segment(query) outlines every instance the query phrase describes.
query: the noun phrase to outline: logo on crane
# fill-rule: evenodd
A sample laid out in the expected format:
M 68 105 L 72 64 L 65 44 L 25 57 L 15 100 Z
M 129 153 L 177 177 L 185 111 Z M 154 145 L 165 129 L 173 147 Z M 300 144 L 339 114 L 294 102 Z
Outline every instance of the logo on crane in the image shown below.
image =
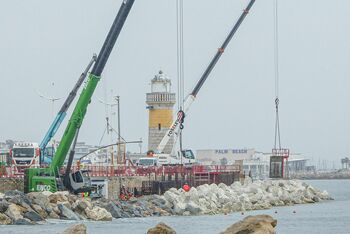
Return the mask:
M 177 120 L 175 122 L 169 130 L 168 134 L 169 138 L 173 133 L 178 125 L 179 123 L 180 125 L 180 129 L 183 129 L 183 124 L 185 116 L 185 114 L 181 109 L 177 114 Z

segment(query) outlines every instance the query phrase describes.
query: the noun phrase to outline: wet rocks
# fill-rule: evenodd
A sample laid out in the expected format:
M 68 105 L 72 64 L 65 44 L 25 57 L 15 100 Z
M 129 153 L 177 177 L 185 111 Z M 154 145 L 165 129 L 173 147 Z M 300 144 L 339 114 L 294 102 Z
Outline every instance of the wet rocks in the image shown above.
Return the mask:
M 118 219 L 118 218 L 122 218 L 122 213 L 121 208 L 116 205 L 116 204 L 111 201 L 107 203 L 103 208 L 104 208 L 109 212 L 111 213 L 112 217 Z
M 0 225 L 7 225 L 12 224 L 12 221 L 9 217 L 4 214 L 0 213 Z
M 43 221 L 44 220 L 43 217 L 42 217 L 37 213 L 34 211 L 29 211 L 25 213 L 24 214 L 23 216 L 28 219 L 35 222 Z
M 66 229 L 62 234 L 86 234 L 87 232 L 87 228 L 85 224 L 78 224 L 74 225 Z
M 271 216 L 267 215 L 258 215 L 254 216 L 249 216 L 242 220 L 234 224 L 228 228 L 223 232 L 219 233 L 222 234 L 244 234 L 242 233 L 249 234 L 275 234 L 276 232 L 274 228 L 275 228 L 277 224 L 277 220 L 273 219 Z
M 10 204 L 8 208 L 5 213 L 5 215 L 7 215 L 9 217 L 15 222 L 20 219 L 23 219 L 23 216 L 20 214 L 22 213 L 24 208 L 22 208 L 19 206 L 15 204 Z
M 12 224 L 17 225 L 32 225 L 36 223 L 30 221 L 29 219 L 25 218 L 21 218 L 17 220 Z
M 176 234 L 175 230 L 174 230 L 170 227 L 164 223 L 163 222 L 159 222 L 161 223 L 158 223 L 155 227 L 148 230 L 147 234 Z
M 236 182 L 229 186 L 222 184 L 205 184 L 192 189 L 187 193 L 182 189 L 177 189 L 173 188 L 169 190 L 162 196 L 156 195 L 152 195 L 134 198 L 129 201 L 110 200 L 102 198 L 94 200 L 70 194 L 67 192 L 34 192 L 27 194 L 17 191 L 9 191 L 4 194 L 0 194 L 0 223 L 9 224 L 30 224 L 42 221 L 47 218 L 56 219 L 109 221 L 113 218 L 122 218 L 155 216 L 216 214 L 250 210 L 268 209 L 274 206 L 279 206 L 317 202 L 332 199 L 326 191 L 321 191 L 303 182 L 293 180 L 253 181 L 246 179 L 243 184 Z
M 60 215 L 65 219 L 72 220 L 80 220 L 80 218 L 71 210 L 62 204 L 58 204 L 58 206 L 57 206 L 60 211 Z
M 4 213 L 8 208 L 8 206 L 11 204 L 9 203 L 5 200 L 0 200 L 0 213 Z

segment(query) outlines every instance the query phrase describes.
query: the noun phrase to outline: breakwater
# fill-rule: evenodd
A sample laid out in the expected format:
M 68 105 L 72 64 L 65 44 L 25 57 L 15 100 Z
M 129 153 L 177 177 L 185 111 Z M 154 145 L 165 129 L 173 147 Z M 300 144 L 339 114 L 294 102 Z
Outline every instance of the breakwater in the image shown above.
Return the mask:
M 236 182 L 229 186 L 222 184 L 201 185 L 186 192 L 181 189 L 172 188 L 162 196 L 158 195 L 143 196 L 138 198 L 133 197 L 128 201 L 111 200 L 105 199 L 92 200 L 73 195 L 63 192 L 52 193 L 48 192 L 24 194 L 18 191 L 9 191 L 0 195 L 0 224 L 33 224 L 43 222 L 47 219 L 85 220 L 108 221 L 114 218 L 146 217 L 153 216 L 188 215 L 214 214 L 250 210 L 267 209 L 273 206 L 282 206 L 295 204 L 312 203 L 332 199 L 326 191 L 321 191 L 314 187 L 304 182 L 292 180 L 260 181 L 252 182 L 247 178 L 244 183 Z

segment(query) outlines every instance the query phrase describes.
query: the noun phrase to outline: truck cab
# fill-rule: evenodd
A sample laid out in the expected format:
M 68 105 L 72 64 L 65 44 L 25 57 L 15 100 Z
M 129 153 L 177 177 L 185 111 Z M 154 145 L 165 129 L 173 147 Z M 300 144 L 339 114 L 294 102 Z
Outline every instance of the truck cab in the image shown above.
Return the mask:
M 18 142 L 16 143 L 15 143 L 10 151 L 10 157 L 13 165 L 18 172 L 24 172 L 24 169 L 30 167 L 35 167 L 39 166 L 39 162 L 40 150 L 38 143 L 30 142 Z
M 140 158 L 137 163 L 138 166 L 142 166 L 146 167 L 153 166 L 157 166 L 158 164 L 158 159 L 154 157 L 143 157 L 145 158 Z
M 192 150 L 190 149 L 184 149 L 186 150 L 182 150 L 180 154 L 180 151 L 178 151 L 176 155 L 166 154 L 160 153 L 162 154 L 154 154 L 154 158 L 155 156 L 158 160 L 158 164 L 161 165 L 179 165 L 177 164 L 191 165 L 197 162 L 194 154 Z

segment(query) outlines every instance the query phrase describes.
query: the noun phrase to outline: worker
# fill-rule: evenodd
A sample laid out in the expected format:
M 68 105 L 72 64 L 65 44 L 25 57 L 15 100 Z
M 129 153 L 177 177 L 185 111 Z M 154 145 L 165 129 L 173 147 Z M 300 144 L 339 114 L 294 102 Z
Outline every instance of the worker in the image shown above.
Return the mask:
M 186 182 L 183 186 L 183 190 L 186 192 L 190 191 L 190 187 Z

